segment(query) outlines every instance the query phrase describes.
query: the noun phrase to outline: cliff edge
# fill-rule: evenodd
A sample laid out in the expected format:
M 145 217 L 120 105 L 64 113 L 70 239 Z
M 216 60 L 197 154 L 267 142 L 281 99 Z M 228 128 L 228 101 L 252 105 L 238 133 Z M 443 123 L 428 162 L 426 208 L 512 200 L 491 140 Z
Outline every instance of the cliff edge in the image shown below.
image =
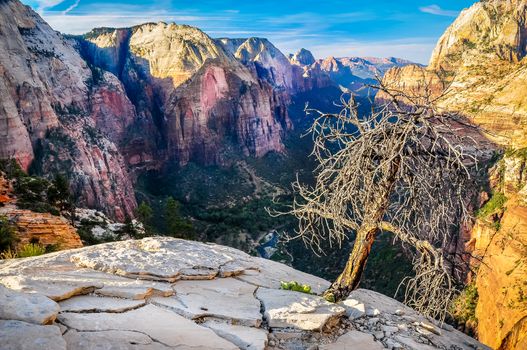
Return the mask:
M 317 295 L 329 285 L 327 281 L 272 261 L 253 257 L 230 247 L 159 237 L 110 243 L 50 254 L 33 258 L 0 261 L 0 339 L 3 349 L 89 349 L 113 347 L 123 349 L 349 349 L 489 349 L 480 343 L 445 324 L 441 325 L 392 299 L 372 291 L 358 289 L 344 302 L 337 304 L 329 303 Z M 280 289 L 282 281 L 293 280 L 310 286 L 313 294 Z

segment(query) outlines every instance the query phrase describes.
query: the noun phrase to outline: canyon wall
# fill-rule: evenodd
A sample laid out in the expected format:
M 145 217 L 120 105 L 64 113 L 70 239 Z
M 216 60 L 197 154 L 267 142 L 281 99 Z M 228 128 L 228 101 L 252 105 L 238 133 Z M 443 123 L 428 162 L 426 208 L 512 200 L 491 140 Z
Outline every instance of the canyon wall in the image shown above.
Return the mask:
M 525 64 L 527 49 L 527 0 L 502 1 L 493 0 L 478 2 L 468 9 L 464 10 L 440 39 L 426 68 L 412 65 L 387 71 L 383 81 L 387 86 L 402 90 L 411 95 L 426 94 L 436 100 L 438 108 L 458 113 L 480 127 L 486 138 L 504 149 L 502 158 L 492 169 L 489 176 L 490 188 L 486 189 L 474 227 L 467 234 L 464 251 L 478 257 L 471 262 L 477 274 L 472 281 L 476 285 L 479 297 L 475 315 L 478 320 L 477 333 L 480 340 L 496 349 L 524 349 L 527 340 L 524 333 L 527 310 L 525 279 L 527 275 L 526 265 L 527 259 L 526 241 L 527 203 L 525 149 L 527 145 L 527 112 L 526 105 L 527 73 Z M 380 94 L 376 97 L 380 101 L 388 96 Z
M 50 28 L 37 14 L 17 1 L 2 1 L 0 8 L 0 158 L 15 157 L 26 171 L 30 167 L 40 174 L 50 174 L 54 172 L 67 173 L 76 197 L 81 204 L 105 210 L 114 217 L 122 220 L 128 215 L 132 215 L 136 204 L 130 179 L 120 152 L 113 142 L 97 131 L 95 122 L 102 117 L 108 120 L 116 118 L 131 118 L 131 110 L 126 110 L 126 97 L 120 84 L 107 74 L 95 82 L 93 72 L 65 38 Z M 104 99 L 119 100 L 119 106 L 116 111 L 108 110 Z
M 270 151 L 283 151 L 282 137 L 285 131 L 291 127 L 287 113 L 287 97 L 279 92 L 277 87 L 288 87 L 292 84 L 290 75 L 277 74 L 269 81 L 258 76 L 256 66 L 250 67 L 243 65 L 258 56 L 258 61 L 267 64 L 270 56 L 266 47 L 259 47 L 260 51 L 255 53 L 252 46 L 245 45 L 236 58 L 233 53 L 195 27 L 158 22 L 122 29 L 97 29 L 78 39 L 82 54 L 90 64 L 116 74 L 124 85 L 128 96 L 136 108 L 137 118 L 128 129 L 126 143 L 121 142 L 123 152 L 128 163 L 133 169 L 159 167 L 168 161 L 174 160 L 182 164 L 192 161 L 205 164 L 225 164 L 228 159 L 225 154 L 230 148 L 247 156 L 261 156 Z

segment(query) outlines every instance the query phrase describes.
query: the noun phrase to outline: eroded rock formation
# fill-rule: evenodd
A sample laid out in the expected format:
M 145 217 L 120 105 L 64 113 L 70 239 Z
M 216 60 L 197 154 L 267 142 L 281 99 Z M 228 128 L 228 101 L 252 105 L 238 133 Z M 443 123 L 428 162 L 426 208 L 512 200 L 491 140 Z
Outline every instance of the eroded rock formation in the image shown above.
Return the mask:
M 122 219 L 127 215 L 132 215 L 136 205 L 131 182 L 121 155 L 114 143 L 96 130 L 96 121 L 101 119 L 101 113 L 107 121 L 116 118 L 131 118 L 122 113 L 132 111 L 126 108 L 126 98 L 119 83 L 106 74 L 96 81 L 94 75 L 85 62 L 63 36 L 53 30 L 31 9 L 14 0 L 0 2 L 0 158 L 15 157 L 26 170 L 31 166 L 41 174 L 47 175 L 54 172 L 67 173 L 79 202 L 86 205 L 103 209 L 115 218 Z M 108 107 L 105 100 L 118 100 L 119 106 L 114 110 Z
M 483 345 L 446 325 L 440 325 L 392 299 L 369 290 L 357 290 L 343 303 L 331 304 L 315 294 L 311 295 L 280 289 L 280 280 L 293 280 L 310 285 L 315 293 L 321 293 L 330 283 L 273 261 L 253 257 L 232 248 L 168 238 L 148 238 L 138 241 L 119 242 L 50 254 L 36 258 L 0 261 L 0 294 L 9 295 L 9 302 L 0 304 L 0 340 L 6 349 L 37 346 L 41 349 L 92 349 L 111 345 L 126 348 L 157 349 L 188 348 L 211 349 L 302 349 L 317 347 L 327 350 L 358 348 L 365 350 L 402 348 L 415 350 L 430 349 L 489 349 Z M 30 308 L 16 308 L 34 300 L 43 300 Z M 55 323 L 41 326 L 56 319 Z
M 488 139 L 508 150 L 490 173 L 490 190 L 480 203 L 488 212 L 481 212 L 472 230 L 468 230 L 465 239 L 465 251 L 480 257 L 472 262 L 479 270 L 474 282 L 480 295 L 476 310 L 478 322 L 477 331 L 479 339 L 492 347 L 506 350 L 524 348 L 525 334 L 520 331 L 524 327 L 526 311 L 524 285 L 527 273 L 524 267 L 527 256 L 525 236 L 527 215 L 525 180 L 525 148 L 527 144 L 527 119 L 525 92 L 527 87 L 525 63 L 527 50 L 526 25 L 527 4 L 525 0 L 500 1 L 493 0 L 478 2 L 462 12 L 440 39 L 432 56 L 428 67 L 409 66 L 388 71 L 384 78 L 384 83 L 412 94 L 428 93 L 441 109 L 456 112 L 466 117 L 481 128 Z M 493 194 L 500 197 L 505 204 L 492 201 Z M 376 97 L 382 99 L 382 94 Z

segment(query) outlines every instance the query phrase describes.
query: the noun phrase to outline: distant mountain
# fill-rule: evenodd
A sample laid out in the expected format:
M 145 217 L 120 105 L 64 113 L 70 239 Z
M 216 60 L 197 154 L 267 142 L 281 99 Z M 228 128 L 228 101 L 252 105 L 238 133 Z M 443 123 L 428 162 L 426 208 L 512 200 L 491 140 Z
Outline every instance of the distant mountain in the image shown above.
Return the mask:
M 390 57 L 391 58 L 359 57 L 343 57 L 339 58 L 331 57 L 315 60 L 314 56 L 307 49 L 301 49 L 297 53 L 289 55 L 290 61 L 293 64 L 302 67 L 306 76 L 319 77 L 325 74 L 334 84 L 358 93 L 362 93 L 361 88 L 366 84 L 375 84 L 377 79 L 381 79 L 390 68 L 397 67 L 402 67 L 413 63 L 407 60 Z

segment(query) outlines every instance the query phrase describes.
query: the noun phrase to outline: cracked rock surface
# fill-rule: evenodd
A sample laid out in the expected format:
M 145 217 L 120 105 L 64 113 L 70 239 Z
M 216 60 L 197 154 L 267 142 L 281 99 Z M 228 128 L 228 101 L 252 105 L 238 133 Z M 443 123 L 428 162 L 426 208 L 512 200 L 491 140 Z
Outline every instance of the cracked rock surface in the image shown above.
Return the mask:
M 411 349 L 482 350 L 488 348 L 451 327 L 437 323 L 396 301 L 379 293 L 360 289 L 353 292 L 348 299 L 338 304 L 329 303 L 319 296 L 280 289 L 280 281 L 294 281 L 311 286 L 314 293 L 320 294 L 330 282 L 272 261 L 252 257 L 233 248 L 169 238 L 157 237 L 110 243 L 31 258 L 0 261 L 0 342 L 2 349 L 86 350 L 97 349 L 161 350 L 170 349 L 218 349 L 279 350 L 322 349 L 327 350 L 350 349 Z

